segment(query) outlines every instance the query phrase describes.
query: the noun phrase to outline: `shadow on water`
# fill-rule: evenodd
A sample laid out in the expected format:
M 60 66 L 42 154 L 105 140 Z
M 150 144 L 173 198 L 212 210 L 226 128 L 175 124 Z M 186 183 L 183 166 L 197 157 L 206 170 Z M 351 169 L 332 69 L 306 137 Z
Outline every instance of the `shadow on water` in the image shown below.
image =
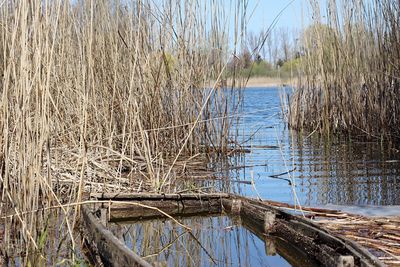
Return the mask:
M 238 159 L 234 159 L 230 166 L 249 166 L 245 168 L 231 168 L 224 176 L 228 175 L 233 179 L 227 190 L 248 196 L 256 197 L 257 193 L 262 198 L 290 203 L 294 202 L 293 184 L 298 198 L 303 205 L 319 206 L 328 204 L 341 205 L 400 205 L 400 154 L 398 150 L 392 149 L 380 142 L 364 142 L 353 139 L 336 137 L 328 141 L 313 135 L 309 137 L 307 135 L 288 130 L 281 112 L 281 97 L 282 89 L 274 88 L 254 88 L 244 90 L 244 97 L 243 112 L 237 125 L 240 141 L 243 148 L 250 149 L 251 152 Z M 242 181 L 254 181 L 253 185 Z M 287 181 L 293 179 L 291 183 Z
M 284 240 L 272 237 L 266 238 L 259 230 L 237 217 L 232 217 L 219 214 L 204 216 L 197 216 L 181 218 L 177 217 L 183 224 L 188 225 L 193 229 L 191 233 L 167 219 L 158 219 L 135 221 L 121 221 L 109 223 L 109 227 L 116 236 L 135 252 L 151 263 L 158 263 L 162 266 L 318 266 L 303 253 Z

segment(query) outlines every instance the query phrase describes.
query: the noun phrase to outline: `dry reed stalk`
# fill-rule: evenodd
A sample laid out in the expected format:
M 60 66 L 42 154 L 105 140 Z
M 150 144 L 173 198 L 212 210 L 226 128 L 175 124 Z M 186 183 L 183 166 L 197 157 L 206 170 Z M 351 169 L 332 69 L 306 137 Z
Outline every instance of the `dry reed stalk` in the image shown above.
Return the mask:
M 229 92 L 218 86 L 212 92 L 206 88 L 209 81 L 218 78 L 229 59 L 224 4 L 213 1 L 160 1 L 158 6 L 152 0 L 132 1 L 90 0 L 66 1 L 25 1 L 11 0 L 2 2 L 0 8 L 0 70 L 3 75 L 0 79 L 0 140 L 1 214 L 11 208 L 21 215 L 18 221 L 13 218 L 6 221 L 3 252 L 9 256 L 14 246 L 25 247 L 28 256 L 23 264 L 42 264 L 33 251 L 48 252 L 40 242 L 47 233 L 42 223 L 48 218 L 46 213 L 20 213 L 67 202 L 80 202 L 85 191 L 99 191 L 152 190 L 166 191 L 171 189 L 178 173 L 196 159 L 195 155 L 202 153 L 204 147 L 215 146 L 225 153 L 231 137 L 230 130 L 235 117 L 239 91 L 233 89 Z M 72 231 L 79 210 L 72 206 L 65 206 L 59 227 L 67 226 L 69 234 L 66 241 L 71 245 L 70 260 L 74 262 L 75 253 Z M 246 5 L 241 1 L 231 1 L 236 17 L 236 44 L 240 36 L 240 22 Z M 13 239 L 11 235 L 22 229 L 20 237 Z
M 315 222 L 337 235 L 341 235 L 355 241 L 368 249 L 372 251 L 372 253 L 381 258 L 383 262 L 389 266 L 397 266 L 396 263 L 400 256 L 400 222 L 398 217 L 372 217 L 372 218 L 348 214 L 343 219 L 332 219 L 328 220 L 319 218 L 315 219 Z
M 400 102 L 399 94 L 400 86 L 400 21 L 400 2 L 388 0 L 361 1 L 355 0 L 348 1 L 332 0 L 327 0 L 326 22 L 322 20 L 320 9 L 320 1 L 312 1 L 314 23 L 304 33 L 302 40 L 304 51 L 302 66 L 298 87 L 292 97 L 289 110 L 289 123 L 292 128 L 319 132 L 328 135 L 332 133 L 340 133 L 361 134 L 369 138 L 388 139 L 394 141 L 399 140 L 400 134 L 399 126 Z

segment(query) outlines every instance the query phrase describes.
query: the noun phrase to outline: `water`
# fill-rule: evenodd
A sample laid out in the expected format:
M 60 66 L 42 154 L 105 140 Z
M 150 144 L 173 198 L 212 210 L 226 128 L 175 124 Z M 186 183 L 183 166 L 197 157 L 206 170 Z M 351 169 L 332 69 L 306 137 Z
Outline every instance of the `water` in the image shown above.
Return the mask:
M 306 206 L 315 206 L 346 210 L 353 213 L 361 213 L 369 216 L 380 215 L 399 215 L 400 195 L 400 152 L 379 142 L 365 142 L 347 138 L 334 138 L 328 141 L 313 135 L 309 136 L 291 131 L 286 126 L 281 110 L 281 88 L 255 88 L 244 90 L 243 110 L 238 125 L 239 141 L 245 149 L 250 149 L 250 153 L 232 159 L 231 168 L 227 171 L 225 165 L 217 162 L 215 166 L 221 166 L 222 174 L 221 189 L 251 197 L 258 197 L 292 204 L 296 201 Z M 111 224 L 112 231 L 134 251 L 152 263 L 158 263 L 162 266 L 310 266 L 317 265 L 285 241 L 271 238 L 267 239 L 240 220 L 226 216 L 220 215 L 206 217 L 176 218 L 193 229 L 193 236 L 169 220 L 162 219 L 136 222 L 115 222 Z
M 282 117 L 280 94 L 283 89 L 273 88 L 254 88 L 244 90 L 244 102 L 242 118 L 238 127 L 241 141 L 245 147 L 251 150 L 238 164 L 255 167 L 248 167 L 229 172 L 232 178 L 239 180 L 254 181 L 254 186 L 241 183 L 232 183 L 234 191 L 247 196 L 258 197 L 289 203 L 293 203 L 296 198 L 302 205 L 313 206 L 338 205 L 353 206 L 400 205 L 400 154 L 398 150 L 389 148 L 379 142 L 363 142 L 346 138 L 336 138 L 328 142 L 315 135 L 308 136 L 288 130 Z M 269 176 L 289 172 L 291 173 L 279 176 L 280 180 Z
M 150 263 L 158 263 L 162 266 L 317 266 L 317 265 L 288 244 L 282 240 L 272 238 L 266 239 L 254 229 L 250 231 L 240 219 L 217 214 L 213 216 L 181 218 L 177 217 L 183 224 L 188 225 L 193 229 L 192 234 L 170 220 L 163 219 L 134 222 L 114 222 L 110 226 L 115 235 L 120 239 L 124 241 L 127 246 Z

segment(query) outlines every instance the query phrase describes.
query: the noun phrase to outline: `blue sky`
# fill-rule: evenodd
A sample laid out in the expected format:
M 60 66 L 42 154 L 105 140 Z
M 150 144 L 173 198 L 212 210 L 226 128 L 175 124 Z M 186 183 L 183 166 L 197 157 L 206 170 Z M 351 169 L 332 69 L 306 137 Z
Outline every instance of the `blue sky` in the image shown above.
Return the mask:
M 278 20 L 274 28 L 278 31 L 282 30 L 282 29 L 290 35 L 294 34 L 295 37 L 299 32 L 310 24 L 311 19 L 310 4 L 310 0 L 248 0 L 247 13 L 246 32 L 255 34 L 257 37 L 261 31 L 266 32 L 276 18 Z M 234 6 L 237 0 L 220 0 L 224 1 L 228 17 L 227 18 L 230 24 L 231 24 L 230 29 L 234 29 L 234 16 L 235 12 Z M 230 45 L 233 46 L 233 36 L 231 31 L 230 34 Z M 319 1 L 325 6 L 325 1 Z
M 273 21 L 286 6 L 290 4 L 283 12 L 279 19 L 276 27 L 279 28 L 283 27 L 290 29 L 301 29 L 303 24 L 307 25 L 309 20 L 308 9 L 308 0 L 249 0 L 249 11 L 254 11 L 249 21 L 248 28 L 249 31 L 258 32 L 269 27 Z M 304 15 L 304 19 L 302 19 L 302 12 Z
M 310 0 L 248 0 L 248 5 L 246 10 L 247 14 L 246 29 L 247 34 L 258 37 L 261 31 L 265 33 L 274 22 L 275 18 L 277 21 L 274 30 L 271 34 L 272 38 L 277 37 L 276 32 L 285 32 L 288 36 L 288 42 L 293 42 L 302 29 L 306 28 L 310 24 L 311 18 L 311 13 Z M 220 0 L 224 2 L 228 23 L 230 24 L 229 41 L 229 46 L 234 48 L 234 39 L 233 34 L 234 24 L 235 4 L 238 2 L 235 0 Z M 249 46 L 249 38 L 244 40 L 239 37 L 237 45 L 243 44 L 242 42 Z M 247 1 L 241 1 L 242 4 Z M 264 51 L 264 56 L 267 57 L 267 56 Z M 326 1 L 321 1 L 319 2 L 323 3 Z M 275 45 L 279 45 L 276 41 Z

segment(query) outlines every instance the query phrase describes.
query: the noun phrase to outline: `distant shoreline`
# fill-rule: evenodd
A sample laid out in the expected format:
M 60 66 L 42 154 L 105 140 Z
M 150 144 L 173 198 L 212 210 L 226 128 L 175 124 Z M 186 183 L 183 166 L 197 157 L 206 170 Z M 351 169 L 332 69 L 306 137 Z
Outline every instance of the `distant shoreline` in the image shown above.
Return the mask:
M 278 87 L 286 85 L 292 82 L 289 81 L 291 80 L 283 80 L 278 78 L 262 77 L 254 77 L 250 78 L 245 87 L 247 88 L 251 88 L 266 87 L 266 88 L 271 87 Z
M 251 77 L 248 81 L 244 87 L 244 79 L 240 79 L 235 82 L 235 87 L 242 88 L 264 88 L 266 89 L 279 87 L 289 85 L 294 85 L 296 81 L 296 78 L 290 79 L 286 79 L 284 80 L 279 78 L 263 77 Z M 227 88 L 228 87 L 232 87 L 232 83 L 231 79 L 228 79 L 226 83 Z

